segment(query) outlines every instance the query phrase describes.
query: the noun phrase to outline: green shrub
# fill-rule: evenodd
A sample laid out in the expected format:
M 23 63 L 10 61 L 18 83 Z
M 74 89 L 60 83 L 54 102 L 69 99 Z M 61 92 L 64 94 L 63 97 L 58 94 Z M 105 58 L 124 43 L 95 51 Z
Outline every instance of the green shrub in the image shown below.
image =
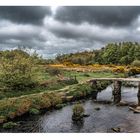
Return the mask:
M 50 99 L 51 105 L 53 107 L 54 107 L 58 104 L 61 104 L 62 102 L 62 101 L 61 97 L 53 93 L 49 93 L 49 94 L 44 95 L 46 94 L 43 95 L 46 96 Z
M 41 109 L 45 108 L 49 108 L 51 106 L 51 102 L 49 98 L 47 96 L 41 95 L 36 95 L 32 97 L 31 96 L 32 103 L 31 107 L 34 108 Z M 44 94 L 45 94 L 45 93 L 44 92 Z
M 17 124 L 13 122 L 6 122 L 8 123 L 4 123 L 3 126 L 4 129 L 10 129 L 16 126 L 17 126 Z
M 73 99 L 78 99 L 82 97 L 88 96 L 88 95 L 92 94 L 92 92 L 97 90 L 98 89 L 94 89 L 91 85 L 90 87 L 90 84 L 79 84 L 77 85 L 67 93 L 67 96 L 72 96 L 75 98 Z
M 41 112 L 39 110 L 35 108 L 31 108 L 29 111 L 30 114 L 35 115 L 39 114 Z
M 59 104 L 55 106 L 56 109 L 60 109 L 64 107 L 66 105 L 64 104 Z
M 131 65 L 134 66 L 135 66 L 139 67 L 140 65 L 140 60 L 134 60 Z
M 77 83 L 79 82 L 77 80 L 72 78 L 68 78 L 68 79 L 61 80 L 58 82 L 63 83 L 66 85 L 78 84 Z
M 3 52 L 2 56 L 0 59 L 0 83 L 1 87 L 5 90 L 22 90 L 28 87 L 29 88 L 35 87 L 38 82 L 37 74 L 36 59 L 32 56 L 31 56 L 23 51 L 19 50 L 13 50 L 15 51 L 11 51 Z
M 60 69 L 51 67 L 47 67 L 46 70 L 46 72 L 53 76 L 60 74 L 61 74 L 61 70 Z

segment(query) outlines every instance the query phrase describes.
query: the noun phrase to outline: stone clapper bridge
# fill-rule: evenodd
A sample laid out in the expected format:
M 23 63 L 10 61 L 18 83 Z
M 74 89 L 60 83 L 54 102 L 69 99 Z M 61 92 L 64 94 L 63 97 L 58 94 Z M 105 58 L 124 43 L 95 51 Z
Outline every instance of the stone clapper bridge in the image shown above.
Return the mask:
M 88 82 L 92 84 L 92 85 L 96 87 L 97 83 L 97 81 L 112 81 L 114 84 L 114 89 L 112 95 L 113 93 L 113 99 L 114 97 L 113 102 L 116 104 L 120 103 L 121 99 L 121 88 L 122 82 L 138 82 L 138 91 L 137 95 L 138 99 L 138 106 L 140 106 L 140 78 L 94 78 L 87 81 Z M 95 95 L 94 99 L 96 99 L 97 95 Z

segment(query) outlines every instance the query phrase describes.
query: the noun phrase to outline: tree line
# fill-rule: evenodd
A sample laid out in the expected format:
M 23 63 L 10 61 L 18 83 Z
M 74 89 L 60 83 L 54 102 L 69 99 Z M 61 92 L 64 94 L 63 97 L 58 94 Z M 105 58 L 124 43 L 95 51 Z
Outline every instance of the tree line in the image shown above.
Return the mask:
M 119 43 L 110 43 L 108 44 L 104 47 L 99 50 L 94 50 L 89 52 L 87 51 L 83 52 L 79 52 L 72 54 L 74 53 L 68 54 L 58 55 L 56 58 L 57 61 L 61 63 L 65 63 L 66 62 L 83 65 L 98 64 L 109 64 L 124 65 L 128 65 L 133 64 L 140 65 L 140 44 L 136 42 L 135 43 L 131 42 L 123 42 Z

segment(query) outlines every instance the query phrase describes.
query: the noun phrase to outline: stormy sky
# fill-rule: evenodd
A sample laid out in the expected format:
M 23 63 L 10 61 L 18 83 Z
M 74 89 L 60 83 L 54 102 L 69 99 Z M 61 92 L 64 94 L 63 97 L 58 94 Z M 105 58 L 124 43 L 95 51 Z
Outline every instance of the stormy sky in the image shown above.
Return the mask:
M 27 6 L 26 7 L 22 6 L 14 7 L 16 6 L 0 6 L 0 50 L 14 49 L 18 46 L 25 46 L 37 51 L 41 55 L 45 58 L 53 58 L 58 54 L 75 52 L 80 51 L 98 49 L 102 47 L 106 44 L 110 42 L 114 42 L 129 41 L 139 42 L 140 38 L 140 7 L 122 7 L 124 6 L 119 7 L 111 6 L 113 7 L 92 6 L 88 7 L 84 6 L 62 7 L 55 7 L 47 6 L 43 7 Z

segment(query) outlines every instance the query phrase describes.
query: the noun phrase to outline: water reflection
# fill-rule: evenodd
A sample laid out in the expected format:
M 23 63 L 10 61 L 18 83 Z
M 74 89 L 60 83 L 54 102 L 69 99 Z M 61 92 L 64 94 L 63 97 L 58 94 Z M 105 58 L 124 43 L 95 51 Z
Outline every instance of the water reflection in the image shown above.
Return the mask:
M 80 132 L 81 130 L 84 126 L 84 119 L 83 119 L 79 121 L 72 121 L 71 127 L 71 131 L 72 130 L 75 132 Z

